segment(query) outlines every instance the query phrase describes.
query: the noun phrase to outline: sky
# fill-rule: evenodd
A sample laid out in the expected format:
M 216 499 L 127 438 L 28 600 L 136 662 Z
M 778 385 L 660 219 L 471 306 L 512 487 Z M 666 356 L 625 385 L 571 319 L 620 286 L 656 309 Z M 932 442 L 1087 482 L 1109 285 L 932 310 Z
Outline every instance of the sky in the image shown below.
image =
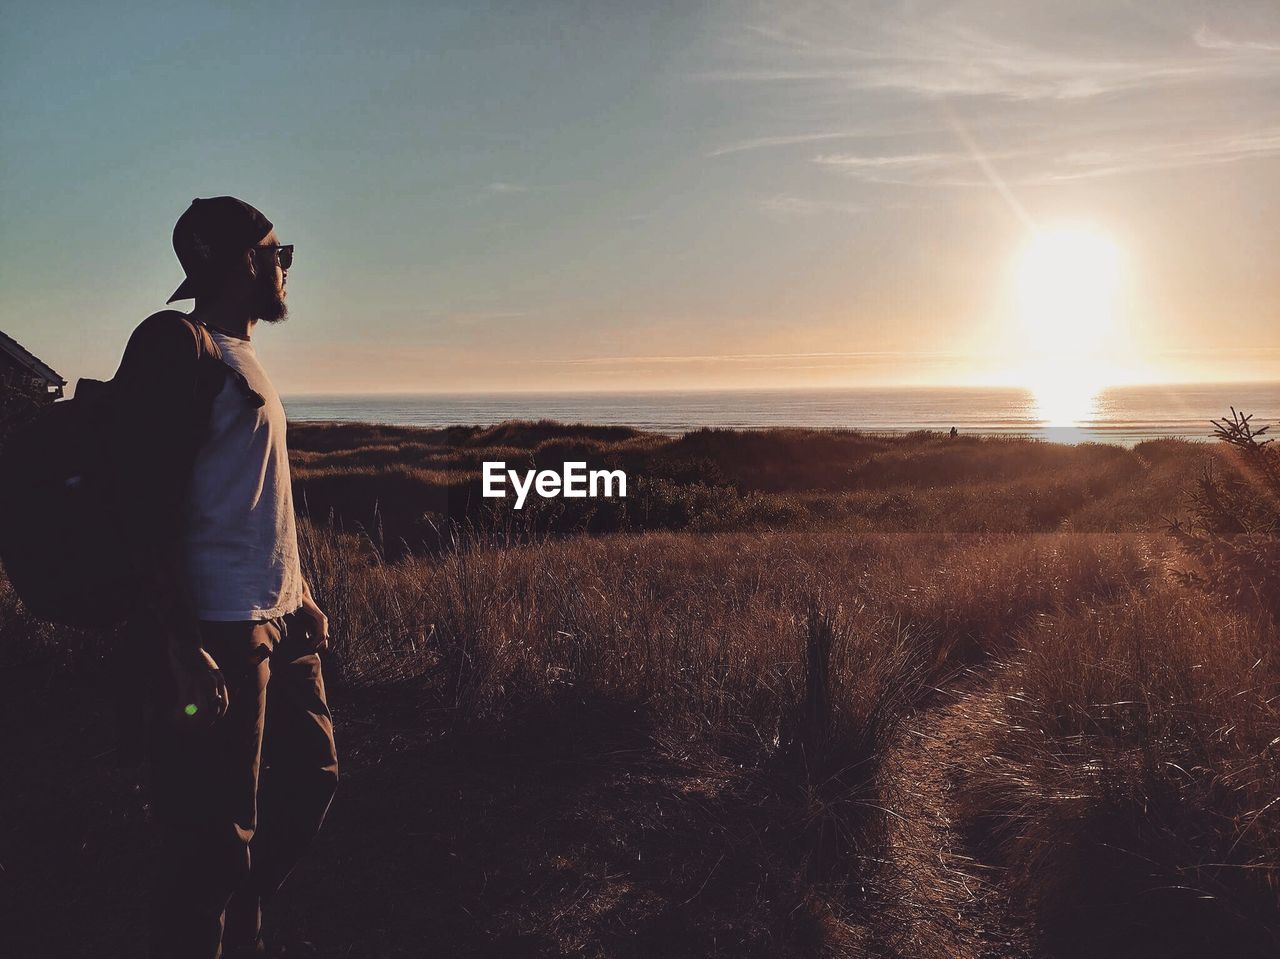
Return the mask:
M 1108 377 L 1131 382 L 1280 378 L 1280 6 L 1266 2 L 968 0 L 964 2 L 484 2 L 0 3 L 0 327 L 70 379 L 111 375 L 132 327 L 163 304 L 183 277 L 170 243 L 173 223 L 194 197 L 234 194 L 262 209 L 297 253 L 289 278 L 290 320 L 253 336 L 281 393 L 454 392 L 1015 383 L 1029 375 L 1027 323 L 1048 357 L 1077 348 L 1059 309 L 1028 320 L 1018 298 L 1019 265 L 1035 235 L 1072 228 L 1103 238 L 1118 258 L 1107 333 L 1078 364 L 1106 363 Z M 1055 280 L 1068 288 L 1094 279 L 1068 270 Z

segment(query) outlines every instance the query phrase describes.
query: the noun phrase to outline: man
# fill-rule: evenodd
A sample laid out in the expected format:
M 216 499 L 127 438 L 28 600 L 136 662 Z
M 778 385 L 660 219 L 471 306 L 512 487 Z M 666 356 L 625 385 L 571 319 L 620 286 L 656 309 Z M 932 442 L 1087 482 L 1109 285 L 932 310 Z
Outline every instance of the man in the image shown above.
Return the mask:
M 150 746 L 154 814 L 163 831 L 152 922 L 152 955 L 158 959 L 198 959 L 280 954 L 267 951 L 260 936 L 261 905 L 278 890 L 323 820 L 337 782 L 337 761 L 318 652 L 328 647 L 328 624 L 301 572 L 290 483 L 284 409 L 255 353 L 252 337 L 257 322 L 280 322 L 287 316 L 285 283 L 294 248 L 280 245 L 272 223 L 251 206 L 230 196 L 195 200 L 176 225 L 172 242 L 187 277 L 168 302 L 194 297 L 192 313 L 157 312 L 134 330 L 114 382 L 118 397 L 113 435 L 120 508 L 140 588 L 131 630 L 153 701 Z

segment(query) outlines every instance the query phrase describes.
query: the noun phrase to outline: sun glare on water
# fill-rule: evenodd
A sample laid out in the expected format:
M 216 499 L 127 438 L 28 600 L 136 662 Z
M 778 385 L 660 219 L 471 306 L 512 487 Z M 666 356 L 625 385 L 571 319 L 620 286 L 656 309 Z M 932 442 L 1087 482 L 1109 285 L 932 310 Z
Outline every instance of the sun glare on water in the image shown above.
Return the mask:
M 1026 358 L 1025 383 L 1034 395 L 1036 417 L 1047 427 L 1080 425 L 1093 417 L 1099 391 L 1106 385 L 1106 353 L 1116 327 L 1121 280 L 1121 252 L 1114 240 L 1089 226 L 1068 225 L 1035 230 L 1018 257 L 1015 275 L 1017 311 Z

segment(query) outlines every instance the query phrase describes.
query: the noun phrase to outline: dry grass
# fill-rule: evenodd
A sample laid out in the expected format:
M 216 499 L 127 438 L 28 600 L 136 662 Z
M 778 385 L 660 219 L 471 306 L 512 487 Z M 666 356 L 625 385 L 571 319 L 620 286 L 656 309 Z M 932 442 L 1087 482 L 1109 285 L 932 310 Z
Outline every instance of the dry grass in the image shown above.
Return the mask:
M 447 547 L 456 524 L 516 526 L 558 534 L 690 530 L 698 532 L 744 530 L 838 530 L 856 532 L 1021 532 L 1145 530 L 1176 515 L 1186 478 L 1215 454 L 1206 445 L 1167 440 L 1142 444 L 1130 450 L 1093 443 L 1070 447 L 1019 439 L 948 438 L 943 435 L 873 436 L 854 432 L 791 429 L 750 432 L 700 430 L 675 438 L 621 429 L 514 423 L 488 429 L 413 430 L 380 427 L 299 425 L 290 429 L 296 499 L 315 520 L 371 530 L 392 556 Z M 634 480 L 627 500 L 546 502 L 514 516 L 505 501 L 484 500 L 480 494 L 480 463 L 500 459 L 514 469 L 559 469 L 566 460 L 585 460 L 591 468 L 624 468 Z
M 673 955 L 734 941 L 741 955 L 879 954 L 895 890 L 912 889 L 913 908 L 944 907 L 912 883 L 913 862 L 887 856 L 886 825 L 904 785 L 886 778 L 920 764 L 886 764 L 946 699 L 952 744 L 931 788 L 955 777 L 955 812 L 975 833 L 975 853 L 1006 869 L 1008 893 L 1047 955 L 1204 955 L 1206 928 L 1238 955 L 1266 955 L 1275 945 L 1280 853 L 1280 681 L 1275 629 L 1170 576 L 1181 560 L 1162 523 L 1179 509 L 1182 486 L 1216 451 L 1167 440 L 1132 449 L 792 430 L 745 434 L 701 430 L 678 439 L 539 423 L 433 431 L 307 426 L 292 430 L 305 565 L 336 633 L 331 672 L 340 698 L 409 689 L 428 721 L 468 748 L 513 737 L 550 757 L 583 733 L 612 744 L 609 761 L 649 784 L 676 780 L 667 819 L 621 823 L 623 806 L 583 812 L 573 843 L 621 843 L 636 861 L 645 854 L 655 903 L 677 887 L 680 936 L 645 940 Z M 556 505 L 518 515 L 482 506 L 474 493 L 479 462 L 491 458 L 546 468 L 570 458 L 625 468 L 638 479 L 631 499 L 574 511 Z M 593 912 L 618 891 L 616 867 L 602 867 L 601 879 L 581 878 L 572 899 L 514 912 L 510 922 L 577 952 L 611 954 Z M 14 662 L 98 648 L 80 636 L 36 626 L 0 591 L 0 622 Z M 658 922 L 633 901 L 632 925 Z
M 1076 610 L 1110 606 L 1137 589 L 1160 590 L 1164 602 L 1183 591 L 1155 574 L 1168 559 L 1163 536 L 1069 533 L 1009 535 L 655 534 L 564 539 L 510 547 L 482 542 L 464 543 L 443 557 L 386 564 L 368 547 L 364 565 L 317 562 L 331 577 L 316 586 L 339 622 L 377 624 L 339 635 L 338 654 L 347 683 L 381 683 L 394 676 L 426 676 L 457 723 L 569 710 L 586 703 L 626 704 L 664 755 L 716 770 L 725 759 L 744 765 L 754 785 L 743 787 L 788 841 L 785 855 L 773 846 L 760 869 L 850 905 L 848 884 L 877 889 L 888 794 L 882 765 L 890 743 L 958 668 L 1013 654 L 1039 630 Z M 306 541 L 313 556 L 352 554 L 329 530 L 309 528 Z M 998 753 L 999 743 L 978 745 L 989 729 L 977 726 L 973 756 Z M 1079 689 L 1060 690 L 1061 709 L 1080 700 Z M 1045 645 L 1046 667 L 1062 657 Z M 873 923 L 863 911 L 844 922 Z
M 751 436 L 746 454 L 726 435 L 706 430 L 672 444 L 747 503 L 750 534 L 705 532 L 540 540 L 511 548 L 479 539 L 436 560 L 412 560 L 395 570 L 417 584 L 420 628 L 406 655 L 379 659 L 377 669 L 426 669 L 446 663 L 454 702 L 468 711 L 502 710 L 514 702 L 581 691 L 643 708 L 673 750 L 697 741 L 805 783 L 804 859 L 824 876 L 841 851 L 873 851 L 884 822 L 851 812 L 883 802 L 880 764 L 889 739 L 929 701 L 931 687 L 966 665 L 1009 662 L 997 674 L 1008 717 L 975 716 L 962 805 L 967 818 L 985 829 L 1020 901 L 1047 935 L 1045 949 L 1067 952 L 1081 920 L 1095 948 L 1196 953 L 1188 935 L 1152 936 L 1173 915 L 1189 916 L 1170 887 L 1216 907 L 1211 920 L 1244 950 L 1261 950 L 1276 914 L 1273 864 L 1280 859 L 1275 800 L 1275 715 L 1274 633 L 1178 585 L 1165 573 L 1180 561 L 1169 538 L 1153 530 L 1179 507 L 1179 486 L 1215 452 L 1165 440 L 1128 451 L 1104 447 L 1060 448 L 1014 441 L 882 440 L 839 435 L 815 436 L 815 458 L 788 472 L 806 437 L 793 431 Z M 689 521 L 695 529 L 733 528 L 732 513 Z M 353 679 L 369 669 L 357 654 L 346 661 Z M 823 753 L 800 776 L 796 756 Z M 395 595 L 412 596 L 415 587 L 400 580 Z M 798 716 L 808 717 L 805 736 L 794 733 Z
M 1038 619 L 1019 634 L 1019 649 L 996 679 L 1003 707 L 994 717 L 979 718 L 960 796 L 968 818 L 985 833 L 1009 872 L 1010 884 L 1062 952 L 1087 955 L 1104 942 L 1112 954 L 1163 956 L 1272 955 L 1280 943 L 1280 661 L 1274 626 L 1224 610 L 1208 599 L 1172 585 L 1128 594 L 1100 607 L 1081 604 Z

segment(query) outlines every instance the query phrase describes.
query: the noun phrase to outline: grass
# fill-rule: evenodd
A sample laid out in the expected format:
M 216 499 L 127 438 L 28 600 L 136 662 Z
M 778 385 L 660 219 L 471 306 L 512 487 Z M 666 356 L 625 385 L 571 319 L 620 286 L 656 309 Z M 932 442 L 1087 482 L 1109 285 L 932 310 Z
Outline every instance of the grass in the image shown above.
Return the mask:
M 1266 955 L 1276 948 L 1280 907 L 1280 664 L 1274 627 L 1178 589 L 1159 588 L 1134 592 L 1100 607 L 1080 606 L 1040 617 L 1019 633 L 1017 650 L 1000 674 L 1001 703 L 995 715 L 974 724 L 978 735 L 960 794 L 963 812 L 994 849 L 1016 893 L 1064 954 L 1091 955 L 1101 939 L 1120 955 Z
M 939 804 L 971 861 L 991 868 L 990 887 L 1042 955 L 1268 955 L 1280 944 L 1280 682 L 1275 625 L 1176 575 L 1185 560 L 1163 525 L 1179 515 L 1190 476 L 1228 459 L 1206 446 L 1162 440 L 1127 449 L 918 434 L 902 438 L 794 429 L 741 434 L 706 429 L 673 439 L 624 429 L 518 423 L 434 431 L 359 426 L 290 428 L 304 561 L 335 631 L 329 670 L 340 715 L 350 702 L 355 772 L 344 781 L 344 800 L 367 815 L 339 836 L 346 873 L 405 890 L 450 885 L 448 869 L 426 878 L 398 834 L 379 847 L 377 820 L 414 814 L 391 794 L 429 795 L 451 855 L 485 864 L 483 891 L 454 890 L 466 921 L 429 934 L 492 955 L 923 955 L 900 938 L 924 910 L 955 926 L 954 908 L 912 880 L 936 851 L 894 845 L 904 769 L 941 762 Z M 482 460 L 545 468 L 576 458 L 630 473 L 635 492 L 624 501 L 510 511 L 475 496 Z M 0 622 L 8 664 L 59 662 L 73 674 L 97 669 L 102 639 L 37 626 L 0 590 Z M 388 916 L 352 955 L 410 955 L 425 920 Z M 433 769 L 478 789 L 487 827 L 423 780 Z M 945 708 L 958 724 L 946 753 L 919 753 L 913 737 Z M 945 938 L 931 941 L 932 955 L 974 955 Z M 958 924 L 990 922 L 990 914 L 965 906 Z M 914 767 L 890 759 L 917 749 Z
M 561 535 L 668 530 L 708 531 L 837 529 L 854 532 L 1046 532 L 1069 528 L 1084 531 L 1144 530 L 1177 507 L 1188 477 L 1213 455 L 1203 445 L 1161 439 L 1126 449 L 1096 443 L 1071 447 L 1018 439 L 949 438 L 939 433 L 876 437 L 848 431 L 786 429 L 748 432 L 702 429 L 674 438 L 619 428 L 568 427 L 543 422 L 442 430 L 302 424 L 290 428 L 296 499 L 315 520 L 372 531 L 391 556 L 446 548 L 457 524 L 509 525 Z M 480 494 L 480 463 L 500 459 L 513 469 L 559 469 L 566 460 L 583 460 L 592 468 L 622 468 L 634 479 L 627 500 L 552 500 L 513 516 L 506 501 L 485 501 Z

